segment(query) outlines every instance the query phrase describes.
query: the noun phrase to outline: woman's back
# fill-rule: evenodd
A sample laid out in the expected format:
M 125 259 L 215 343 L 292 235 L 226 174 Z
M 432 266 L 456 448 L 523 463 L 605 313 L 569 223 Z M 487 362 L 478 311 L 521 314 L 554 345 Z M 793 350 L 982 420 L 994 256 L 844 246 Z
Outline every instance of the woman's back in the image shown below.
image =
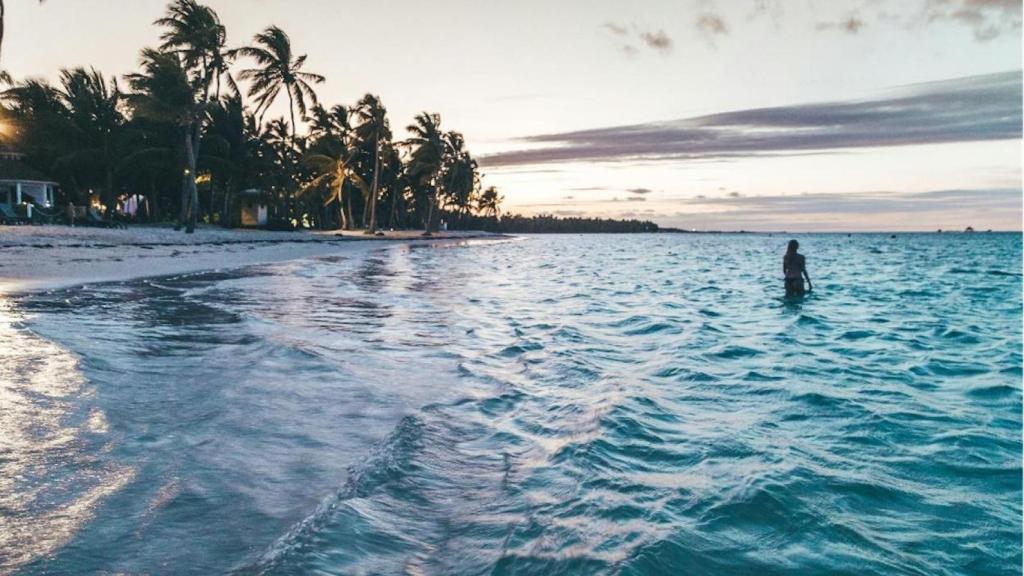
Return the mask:
M 795 252 L 787 253 L 784 257 L 784 272 L 786 278 L 800 278 L 805 266 L 805 260 L 804 256 Z

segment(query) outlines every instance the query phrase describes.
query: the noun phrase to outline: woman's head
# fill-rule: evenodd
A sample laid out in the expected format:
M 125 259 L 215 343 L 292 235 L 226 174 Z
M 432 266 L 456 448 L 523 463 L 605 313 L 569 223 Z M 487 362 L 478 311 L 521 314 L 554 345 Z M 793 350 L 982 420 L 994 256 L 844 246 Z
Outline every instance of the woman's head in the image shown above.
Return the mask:
M 789 241 L 787 249 L 787 252 L 791 253 L 795 253 L 797 250 L 799 246 L 799 244 L 797 240 L 794 239 Z

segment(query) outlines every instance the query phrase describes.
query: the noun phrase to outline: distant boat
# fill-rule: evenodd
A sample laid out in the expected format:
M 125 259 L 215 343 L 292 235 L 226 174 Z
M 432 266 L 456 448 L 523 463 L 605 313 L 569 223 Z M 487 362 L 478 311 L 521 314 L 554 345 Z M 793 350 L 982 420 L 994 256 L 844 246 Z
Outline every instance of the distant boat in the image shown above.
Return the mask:
M 965 230 L 965 233 L 971 233 L 975 232 L 974 228 L 972 226 L 968 226 Z

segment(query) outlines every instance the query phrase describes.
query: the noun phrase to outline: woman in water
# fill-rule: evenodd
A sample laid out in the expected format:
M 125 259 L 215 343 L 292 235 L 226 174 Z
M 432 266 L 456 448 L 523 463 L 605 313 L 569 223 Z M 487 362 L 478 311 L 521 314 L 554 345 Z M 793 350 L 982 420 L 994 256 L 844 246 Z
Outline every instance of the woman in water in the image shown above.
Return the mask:
M 788 244 L 787 252 L 784 257 L 783 267 L 785 278 L 785 284 L 786 296 L 799 296 L 805 293 L 803 278 L 806 277 L 807 281 L 807 291 L 813 290 L 811 282 L 805 266 L 805 257 L 797 252 L 799 244 L 796 240 L 791 240 Z

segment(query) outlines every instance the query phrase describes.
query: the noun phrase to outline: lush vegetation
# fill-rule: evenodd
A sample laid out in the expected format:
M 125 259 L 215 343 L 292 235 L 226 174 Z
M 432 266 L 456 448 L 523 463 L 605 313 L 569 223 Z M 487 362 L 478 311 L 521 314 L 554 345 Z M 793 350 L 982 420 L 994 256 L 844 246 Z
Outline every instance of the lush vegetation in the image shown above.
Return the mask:
M 227 31 L 214 10 L 193 0 L 174 0 L 155 23 L 157 46 L 141 49 L 138 70 L 121 78 L 109 77 L 92 68 L 63 69 L 55 83 L 33 78 L 17 81 L 0 76 L 9 86 L 0 99 L 0 140 L 5 149 L 25 153 L 25 163 L 60 182 L 57 204 L 99 205 L 112 215 L 120 199 L 133 193 L 146 197 L 141 221 L 173 221 L 190 233 L 199 222 L 238 226 L 241 201 L 256 198 L 268 207 L 270 227 L 281 229 L 300 227 L 332 229 L 424 228 L 435 231 L 442 222 L 451 229 L 471 229 L 516 233 L 581 232 L 657 232 L 652 222 L 578 218 L 499 216 L 503 197 L 495 187 L 481 187 L 480 171 L 460 132 L 442 129 L 441 116 L 423 111 L 405 129 L 406 139 L 396 139 L 386 108 L 377 95 L 367 94 L 352 105 L 320 103 L 316 89 L 326 78 L 308 69 L 306 56 L 296 52 L 286 31 L 270 25 L 245 46 L 230 48 Z M 287 101 L 287 117 L 266 118 L 267 111 L 278 101 Z M 3 4 L 0 0 L 0 44 L 3 38 Z
M 110 213 L 124 194 L 145 194 L 151 220 L 176 219 L 177 225 L 191 232 L 198 222 L 237 225 L 241 192 L 257 190 L 268 207 L 273 227 L 364 228 L 372 234 L 378 227 L 436 229 L 440 222 L 497 221 L 502 196 L 492 188 L 481 190 L 479 169 L 459 132 L 443 129 L 439 115 L 423 112 L 407 126 L 408 139 L 396 140 L 384 103 L 371 93 L 352 105 L 320 103 L 315 90 L 325 77 L 308 70 L 306 55 L 296 52 L 286 31 L 272 25 L 256 35 L 249 46 L 229 48 L 227 32 L 215 11 L 193 0 L 175 0 L 155 25 L 159 28 L 158 45 L 141 50 L 139 70 L 119 80 L 85 68 L 63 70 L 55 84 L 31 78 L 14 83 L 2 94 L 6 147 L 24 153 L 26 162 L 61 182 L 61 203 L 99 203 Z M 289 107 L 287 118 L 265 118 L 268 108 L 285 98 Z

